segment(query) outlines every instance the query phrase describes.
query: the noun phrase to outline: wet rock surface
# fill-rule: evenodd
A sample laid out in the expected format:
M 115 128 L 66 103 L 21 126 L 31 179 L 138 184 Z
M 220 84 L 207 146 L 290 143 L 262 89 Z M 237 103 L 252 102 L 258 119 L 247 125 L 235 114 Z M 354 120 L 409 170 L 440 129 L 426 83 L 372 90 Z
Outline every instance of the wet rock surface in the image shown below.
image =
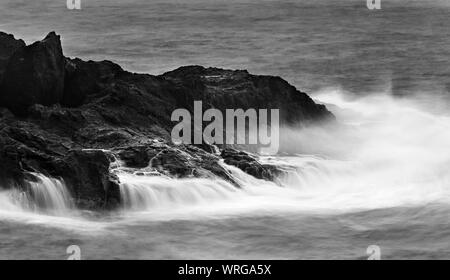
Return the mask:
M 230 148 L 226 148 L 221 152 L 221 156 L 226 164 L 231 165 L 237 167 L 243 171 L 257 178 L 266 180 L 273 181 L 279 176 L 285 172 L 283 170 L 273 165 L 265 164 L 260 163 L 257 156 L 246 152 Z
M 256 155 L 223 146 L 220 152 L 217 147 L 208 144 L 198 145 L 175 145 L 171 142 L 170 133 L 175 123 L 170 120 L 173 110 L 184 107 L 193 113 L 194 100 L 202 100 L 204 109 L 215 108 L 223 111 L 228 108 L 257 109 L 280 108 L 281 122 L 287 124 L 305 124 L 333 120 L 334 116 L 322 105 L 317 104 L 306 94 L 298 90 L 280 77 L 251 75 L 246 70 L 228 70 L 198 66 L 186 66 L 159 76 L 131 73 L 124 70 L 118 65 L 109 61 L 96 62 L 64 57 L 59 36 L 52 32 L 42 40 L 28 46 L 21 40 L 0 32 L 0 184 L 5 188 L 22 184 L 27 172 L 35 172 L 64 179 L 79 208 L 88 209 L 112 209 L 120 204 L 119 178 L 111 171 L 111 164 L 120 160 L 125 167 L 135 171 L 152 170 L 175 178 L 201 177 L 206 178 L 219 177 L 239 187 L 220 162 L 235 166 L 258 179 L 275 180 L 281 171 L 275 167 L 260 163 Z
M 3 71 L 2 80 L 0 85 L 1 95 L 0 103 L 18 115 L 25 115 L 28 108 L 34 104 L 52 105 L 61 102 L 64 88 L 65 66 L 65 59 L 63 55 L 60 37 L 53 32 L 50 33 L 41 41 L 36 42 L 28 46 L 23 46 L 16 48 L 7 61 Z M 6 52 L 3 56 L 7 56 Z

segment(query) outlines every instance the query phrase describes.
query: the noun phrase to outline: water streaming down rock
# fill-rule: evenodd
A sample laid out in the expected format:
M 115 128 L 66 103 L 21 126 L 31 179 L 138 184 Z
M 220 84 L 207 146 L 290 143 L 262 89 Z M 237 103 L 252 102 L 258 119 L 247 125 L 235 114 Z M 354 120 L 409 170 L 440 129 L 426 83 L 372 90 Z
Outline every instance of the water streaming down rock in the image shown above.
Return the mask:
M 355 208 L 386 207 L 392 205 L 419 202 L 426 197 L 429 202 L 443 197 L 442 193 L 448 193 L 446 185 L 450 181 L 445 168 L 448 163 L 448 154 L 436 152 L 444 150 L 448 144 L 448 117 L 436 117 L 406 106 L 398 106 L 397 101 L 384 97 L 377 103 L 384 102 L 390 113 L 376 111 L 366 100 L 355 101 L 355 104 L 338 100 L 331 100 L 347 110 L 347 115 L 354 118 L 342 119 L 348 127 L 335 132 L 337 136 L 329 132 L 322 134 L 313 133 L 305 129 L 285 133 L 290 143 L 295 143 L 295 148 L 301 148 L 298 152 L 304 154 L 288 157 L 276 157 L 266 163 L 289 167 L 289 172 L 285 173 L 274 182 L 258 179 L 244 172 L 238 168 L 221 163 L 241 189 L 217 177 L 203 178 L 187 178 L 183 179 L 165 176 L 150 166 L 140 169 L 125 167 L 119 157 L 110 152 L 114 159 L 110 166 L 110 172 L 116 174 L 120 180 L 120 195 L 123 208 L 133 210 L 143 210 L 164 209 L 212 203 L 217 201 L 232 200 L 243 196 L 260 196 L 258 203 L 262 204 L 276 200 L 283 202 L 276 205 L 300 205 L 305 208 L 337 208 L 342 209 Z M 37 208 L 47 205 L 60 210 L 64 204 L 48 202 L 45 195 L 36 195 L 41 202 Z M 332 137 L 346 141 L 334 141 L 333 150 L 328 149 L 328 145 L 323 146 L 322 136 Z M 333 152 L 340 150 L 342 157 L 316 154 L 317 150 Z M 366 115 L 350 114 L 350 109 L 358 110 L 363 107 Z M 291 136 L 311 145 L 298 147 L 298 141 L 292 141 Z M 49 201 L 62 201 L 57 197 L 53 197 Z M 355 117 L 360 121 L 355 124 Z M 405 134 L 411 137 L 405 138 Z
M 122 204 L 125 209 L 132 210 L 138 210 L 165 209 L 177 207 L 184 207 L 190 205 L 204 205 L 225 200 L 232 201 L 243 197 L 271 195 L 287 195 L 281 190 L 284 188 L 291 188 L 298 189 L 299 172 L 293 165 L 286 173 L 286 177 L 281 177 L 275 182 L 265 180 L 256 178 L 246 173 L 240 169 L 234 166 L 226 164 L 223 160 L 218 163 L 228 172 L 230 177 L 239 184 L 239 188 L 219 178 L 172 178 L 156 173 L 140 171 L 133 173 L 128 169 L 123 166 L 115 170 L 121 182 L 120 188 Z M 292 177 L 296 180 L 288 179 Z
M 272 189 L 281 187 L 275 183 L 254 177 L 234 166 L 226 164 L 222 159 L 219 163 L 234 181 L 238 183 L 239 187 L 211 174 L 212 178 L 172 178 L 161 174 L 149 167 L 134 172 L 130 169 L 122 166 L 120 161 L 116 160 L 115 167 L 117 164 L 121 167 L 111 169 L 118 175 L 121 183 L 120 188 L 122 204 L 125 209 L 138 210 L 144 210 L 164 208 L 170 208 L 181 206 L 206 204 L 226 200 L 232 200 L 244 196 L 255 194 L 260 194 L 259 190 L 266 188 Z
M 120 189 L 121 193 L 122 203 L 125 209 L 138 210 L 146 210 L 163 208 L 167 208 L 213 202 L 214 201 L 232 198 L 235 193 L 239 191 L 236 187 L 223 180 L 217 179 L 201 179 L 197 178 L 179 179 L 171 178 L 163 176 L 140 176 L 132 174 L 118 174 L 121 181 Z
M 120 192 L 122 205 L 124 209 L 131 210 L 148 210 L 166 208 L 182 207 L 188 205 L 193 205 L 233 198 L 239 190 L 229 182 L 219 178 L 172 178 L 160 173 L 152 167 L 151 159 L 148 167 L 139 169 L 127 168 L 124 164 L 118 157 L 114 156 L 114 162 L 111 163 L 110 170 L 118 176 L 120 180 Z
M 41 174 L 35 173 L 30 173 L 35 177 L 36 181 L 27 180 L 26 185 L 26 190 L 23 192 L 16 192 L 16 199 L 25 209 L 34 211 L 35 212 L 41 212 L 55 214 L 64 214 L 73 208 L 73 202 L 70 194 L 63 180 L 47 177 Z

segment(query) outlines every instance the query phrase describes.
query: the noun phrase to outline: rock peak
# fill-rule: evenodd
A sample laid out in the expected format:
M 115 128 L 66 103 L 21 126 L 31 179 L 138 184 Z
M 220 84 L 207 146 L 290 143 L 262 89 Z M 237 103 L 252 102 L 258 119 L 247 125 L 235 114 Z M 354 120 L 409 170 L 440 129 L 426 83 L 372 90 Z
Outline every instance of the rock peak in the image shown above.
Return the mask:
M 44 40 L 36 42 L 28 46 L 22 46 L 16 49 L 12 55 L 8 58 L 0 86 L 0 104 L 6 107 L 16 114 L 21 115 L 25 115 L 29 107 L 34 104 L 51 105 L 61 102 L 64 87 L 65 67 L 65 59 L 63 55 L 60 37 L 54 32 L 50 32 Z
M 43 41 L 53 40 L 57 40 L 60 41 L 60 35 L 57 35 L 55 31 L 50 31 L 52 32 L 49 32 L 46 36 Z

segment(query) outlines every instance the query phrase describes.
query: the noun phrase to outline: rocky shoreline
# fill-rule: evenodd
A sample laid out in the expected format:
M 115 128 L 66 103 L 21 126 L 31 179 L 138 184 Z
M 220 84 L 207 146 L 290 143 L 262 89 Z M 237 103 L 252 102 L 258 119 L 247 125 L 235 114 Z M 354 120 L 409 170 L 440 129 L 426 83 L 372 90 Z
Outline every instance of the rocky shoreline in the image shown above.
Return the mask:
M 306 94 L 298 90 L 280 77 L 252 75 L 245 70 L 228 70 L 198 66 L 185 66 L 158 76 L 132 73 L 109 61 L 97 62 L 65 57 L 59 36 L 52 31 L 42 40 L 29 45 L 11 35 L 0 32 L 0 186 L 4 188 L 16 187 L 26 188 L 25 180 L 33 180 L 32 171 L 64 179 L 79 209 L 113 209 L 120 205 L 119 179 L 111 170 L 111 164 L 119 160 L 132 170 L 153 170 L 175 178 L 198 177 L 219 177 L 239 186 L 222 166 L 220 161 L 236 166 L 245 172 L 260 179 L 275 180 L 282 170 L 260 163 L 257 155 L 227 147 L 220 147 L 220 151 L 209 145 L 175 145 L 171 143 L 170 132 L 174 124 L 170 119 L 172 111 L 178 108 L 185 108 L 192 112 L 194 100 L 203 100 L 203 107 L 224 110 L 228 108 L 256 109 L 280 108 L 280 123 L 288 125 L 332 121 L 335 117 L 322 105 L 317 104 Z

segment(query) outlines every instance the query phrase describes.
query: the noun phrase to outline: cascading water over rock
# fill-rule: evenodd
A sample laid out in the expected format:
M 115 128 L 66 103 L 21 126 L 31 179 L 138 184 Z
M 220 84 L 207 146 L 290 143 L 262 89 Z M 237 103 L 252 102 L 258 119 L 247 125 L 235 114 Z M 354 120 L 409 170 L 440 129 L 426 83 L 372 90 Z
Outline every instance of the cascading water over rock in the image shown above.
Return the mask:
M 26 210 L 30 210 L 36 212 L 40 212 L 52 214 L 64 214 L 74 207 L 71 196 L 63 180 L 47 177 L 41 174 L 35 173 L 29 173 L 36 179 L 26 181 L 24 190 L 15 189 L 11 195 L 16 203 L 17 203 Z

